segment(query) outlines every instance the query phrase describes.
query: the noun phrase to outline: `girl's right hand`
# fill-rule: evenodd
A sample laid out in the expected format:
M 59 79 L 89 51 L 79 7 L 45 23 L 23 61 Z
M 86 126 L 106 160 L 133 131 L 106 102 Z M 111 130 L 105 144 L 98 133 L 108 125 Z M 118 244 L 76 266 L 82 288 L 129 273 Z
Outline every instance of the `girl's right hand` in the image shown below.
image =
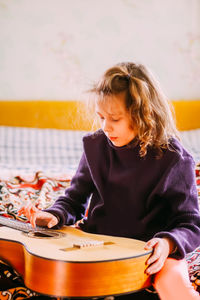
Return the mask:
M 46 226 L 49 228 L 50 228 L 58 224 L 58 219 L 53 214 L 46 212 L 42 211 L 37 208 L 32 204 L 28 204 L 27 206 L 24 206 L 19 209 L 18 214 L 21 215 L 23 214 L 24 215 L 27 217 L 31 224 L 35 229 L 36 225 L 41 226 Z

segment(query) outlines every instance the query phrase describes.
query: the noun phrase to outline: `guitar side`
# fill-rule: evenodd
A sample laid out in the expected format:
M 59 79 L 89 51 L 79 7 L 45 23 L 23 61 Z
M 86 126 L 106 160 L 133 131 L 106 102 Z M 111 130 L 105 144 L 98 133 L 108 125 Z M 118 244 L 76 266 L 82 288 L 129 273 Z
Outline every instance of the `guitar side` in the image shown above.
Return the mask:
M 46 239 L 44 238 L 31 238 L 17 230 L 5 227 L 0 227 L 0 258 L 14 267 L 22 276 L 27 287 L 37 292 L 52 295 L 67 297 L 89 297 L 111 295 L 127 293 L 139 290 L 150 286 L 150 278 L 144 273 L 146 261 L 151 252 L 143 250 L 145 243 L 131 239 L 89 234 L 83 232 L 74 228 L 66 226 L 60 231 L 55 231 L 63 233 L 63 237 Z M 104 240 L 105 244 L 99 246 L 78 248 L 73 246 L 73 244 L 86 239 Z

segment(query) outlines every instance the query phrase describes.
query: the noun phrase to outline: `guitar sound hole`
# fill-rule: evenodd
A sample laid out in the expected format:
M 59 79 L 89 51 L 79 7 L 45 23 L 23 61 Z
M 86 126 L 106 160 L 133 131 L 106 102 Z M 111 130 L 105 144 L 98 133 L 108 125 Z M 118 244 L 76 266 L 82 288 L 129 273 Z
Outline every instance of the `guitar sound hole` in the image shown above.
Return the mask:
M 32 234 L 36 237 L 47 237 L 45 238 L 50 237 L 54 236 L 53 235 L 49 235 L 49 234 L 37 231 Z
M 30 231 L 26 233 L 24 232 L 23 234 L 27 235 L 28 237 L 35 238 L 59 238 L 64 236 L 66 235 L 60 232 L 58 232 L 54 231 L 56 232 L 46 230 L 42 231 L 34 230 L 36 231 L 32 230 L 34 231 Z

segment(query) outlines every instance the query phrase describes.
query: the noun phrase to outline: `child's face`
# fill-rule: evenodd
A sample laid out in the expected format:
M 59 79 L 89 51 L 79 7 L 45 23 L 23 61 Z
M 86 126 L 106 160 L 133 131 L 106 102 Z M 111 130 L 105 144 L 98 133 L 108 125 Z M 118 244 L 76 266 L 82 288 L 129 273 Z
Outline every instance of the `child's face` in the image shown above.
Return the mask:
M 120 147 L 126 145 L 133 140 L 136 134 L 135 129 L 134 131 L 132 122 L 130 115 L 125 106 L 125 94 L 120 94 L 116 96 L 107 96 L 104 101 L 96 103 L 96 112 L 99 117 L 102 129 L 106 135 L 115 146 Z

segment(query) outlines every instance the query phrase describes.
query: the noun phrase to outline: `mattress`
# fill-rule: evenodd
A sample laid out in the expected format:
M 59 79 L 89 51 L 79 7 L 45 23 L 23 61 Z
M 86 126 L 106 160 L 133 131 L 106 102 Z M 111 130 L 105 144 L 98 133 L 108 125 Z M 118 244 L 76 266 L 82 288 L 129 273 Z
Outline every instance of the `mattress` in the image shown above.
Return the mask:
M 45 174 L 49 172 L 54 174 L 59 173 L 59 174 L 64 173 L 74 172 L 78 165 L 82 152 L 82 137 L 87 132 L 83 131 L 49 129 L 41 129 L 18 127 L 0 126 L 0 168 L 2 173 L 10 172 L 11 175 L 15 170 L 27 173 L 34 173 L 38 171 L 43 171 Z
M 196 163 L 199 163 L 200 161 L 200 129 L 194 129 L 196 130 L 180 131 L 180 135 L 181 141 L 183 145 L 193 157 Z
M 40 171 L 50 171 L 55 173 L 60 172 L 73 171 L 77 168 L 82 152 L 82 138 L 86 133 L 86 131 L 65 130 L 53 129 L 42 129 L 22 127 L 18 127 L 0 126 L 0 165 L 1 171 L 5 170 L 15 170 L 31 171 L 35 172 Z M 180 134 L 181 142 L 188 151 L 194 158 L 197 163 L 200 162 L 200 129 L 196 129 L 197 130 L 181 131 Z

